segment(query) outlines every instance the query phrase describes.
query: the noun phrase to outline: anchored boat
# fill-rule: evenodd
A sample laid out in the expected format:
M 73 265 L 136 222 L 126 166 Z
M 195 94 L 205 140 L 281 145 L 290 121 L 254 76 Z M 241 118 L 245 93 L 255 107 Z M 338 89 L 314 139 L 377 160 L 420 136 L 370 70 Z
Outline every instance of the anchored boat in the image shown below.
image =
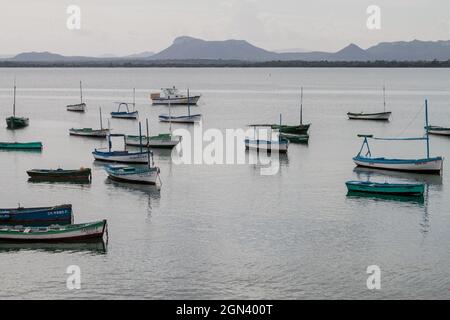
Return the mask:
M 177 105 L 193 105 L 197 104 L 198 100 L 200 99 L 200 95 L 189 96 L 189 91 L 187 95 L 185 95 L 180 93 L 178 89 L 174 86 L 173 88 L 161 88 L 162 93 L 151 93 L 150 97 L 154 105 L 170 105 L 168 104 Z
M 67 111 L 78 112 L 85 112 L 86 108 L 86 104 L 83 102 L 82 87 L 82 83 L 80 80 L 80 102 L 79 104 L 75 104 L 67 105 L 66 107 Z
M 99 108 L 100 116 L 100 129 L 86 128 L 78 128 L 80 129 L 73 128 L 69 129 L 69 133 L 70 135 L 87 137 L 100 138 L 104 138 L 110 133 L 110 129 L 104 129 L 102 123 L 102 113 L 101 108 Z
M 169 129 L 170 133 L 166 133 L 160 134 L 153 136 L 149 136 L 148 127 L 148 119 L 146 119 L 147 129 L 147 136 L 137 135 L 138 136 L 132 135 L 125 135 L 125 142 L 127 145 L 141 147 L 170 149 L 174 147 L 181 141 L 181 136 L 172 136 L 171 124 Z
M 430 134 L 448 136 L 450 136 L 450 128 L 446 127 L 434 126 L 429 126 L 425 128 L 428 132 Z
M 300 121 L 299 125 L 282 125 L 281 123 L 278 125 L 274 124 L 270 126 L 272 127 L 270 128 L 279 130 L 280 133 L 288 134 L 303 135 L 307 134 L 311 124 L 303 124 L 303 87 L 301 87 L 300 111 Z
M 379 183 L 367 181 L 347 181 L 346 185 L 349 192 L 359 192 L 370 193 L 383 194 L 396 195 L 419 196 L 423 196 L 425 188 L 425 185 L 422 183 L 417 184 L 395 183 Z
M 135 110 L 135 104 L 136 106 L 135 99 L 135 88 L 133 88 L 133 101 L 132 103 L 124 102 L 116 102 L 118 105 L 118 110 L 115 112 L 111 112 L 111 116 L 112 118 L 131 119 L 137 119 L 138 117 L 138 111 Z M 129 106 L 130 103 L 133 107 L 133 111 L 130 111 Z M 124 107 L 126 111 L 121 111 L 121 106 L 125 106 Z
M 10 129 L 17 129 L 25 127 L 29 125 L 29 118 L 21 117 L 16 117 L 16 82 L 14 79 L 14 92 L 13 97 L 14 95 L 13 102 L 13 115 L 7 118 L 6 117 L 7 128 Z
M 0 142 L 0 149 L 19 150 L 41 150 L 43 146 L 41 142 L 26 142 L 22 143 L 18 142 Z
M 441 173 L 443 166 L 443 157 L 430 157 L 430 148 L 428 130 L 425 130 L 425 137 L 413 138 L 376 138 L 371 135 L 357 135 L 362 138 L 363 136 L 364 140 L 358 155 L 352 159 L 357 166 L 389 170 L 416 172 L 425 173 Z M 372 157 L 368 141 L 368 139 L 383 140 L 403 140 L 403 141 L 407 140 L 411 141 L 418 140 L 425 140 L 427 147 L 427 157 L 418 159 L 398 159 L 376 158 Z M 428 107 L 427 100 L 425 100 L 425 109 L 426 127 L 428 127 Z M 365 146 L 368 149 L 365 155 L 361 154 L 364 149 Z
M 173 123 L 171 122 L 180 123 L 195 123 L 201 121 L 202 115 L 200 114 L 191 114 L 190 110 L 189 89 L 188 90 L 188 100 L 187 104 L 188 114 L 186 115 L 176 116 L 172 116 L 171 113 L 171 101 L 170 97 L 168 100 L 169 110 L 169 114 L 167 115 L 165 114 L 159 115 L 159 120 L 162 122 L 168 122 Z
M 22 224 L 47 225 L 53 223 L 60 223 L 69 224 L 73 222 L 72 205 L 66 204 L 67 205 L 62 205 L 50 207 L 43 207 L 25 208 L 21 207 L 8 209 L 0 209 L 0 225 L 5 224 L 13 224 L 17 225 Z
M 103 220 L 95 222 L 78 224 L 64 225 L 54 225 L 47 227 L 35 227 L 13 226 L 9 227 L 5 226 L 0 226 L 0 240 L 3 241 L 36 242 L 73 242 L 94 239 L 102 239 L 106 236 L 107 238 L 107 220 Z
M 309 135 L 307 134 L 294 134 L 284 133 L 280 133 L 280 136 L 290 141 L 288 142 L 295 143 L 301 143 L 305 144 L 309 142 Z
M 388 121 L 392 113 L 393 112 L 387 111 L 386 110 L 386 109 L 385 87 L 383 85 L 383 93 L 384 103 L 383 101 L 384 111 L 382 112 L 374 113 L 358 112 L 360 113 L 348 112 L 347 115 L 350 120 L 371 120 Z
M 72 181 L 76 182 L 81 181 L 85 181 L 89 182 L 92 176 L 90 168 L 81 168 L 77 170 L 65 170 L 60 168 L 55 170 L 49 169 L 36 169 L 28 170 L 27 173 L 31 180 L 38 181 Z

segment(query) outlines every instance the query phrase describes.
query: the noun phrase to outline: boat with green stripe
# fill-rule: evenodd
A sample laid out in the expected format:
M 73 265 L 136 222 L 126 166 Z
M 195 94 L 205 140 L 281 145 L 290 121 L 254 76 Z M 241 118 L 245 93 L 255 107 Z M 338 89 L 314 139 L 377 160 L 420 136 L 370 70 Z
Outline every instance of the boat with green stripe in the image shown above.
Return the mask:
M 43 146 L 42 142 L 0 142 L 0 149 L 20 150 L 41 150 Z
M 381 194 L 398 195 L 423 196 L 425 188 L 425 185 L 422 183 L 415 184 L 407 183 L 381 183 L 366 181 L 347 181 L 346 185 L 349 192 L 360 192 Z

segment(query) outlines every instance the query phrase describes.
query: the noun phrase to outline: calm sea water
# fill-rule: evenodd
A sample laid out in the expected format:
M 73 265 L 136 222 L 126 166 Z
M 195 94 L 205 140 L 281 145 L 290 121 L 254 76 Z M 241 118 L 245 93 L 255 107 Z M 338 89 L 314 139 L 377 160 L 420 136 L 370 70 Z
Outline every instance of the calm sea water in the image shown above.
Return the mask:
M 23 298 L 66 299 L 78 298 L 216 299 L 405 298 L 448 299 L 450 282 L 450 214 L 449 165 L 445 163 L 443 177 L 355 170 L 351 159 L 361 146 L 357 133 L 372 133 L 379 136 L 420 136 L 423 132 L 423 100 L 429 98 L 432 124 L 450 126 L 450 70 L 432 69 L 38 69 L 0 69 L 0 119 L 11 114 L 13 78 L 17 79 L 17 114 L 30 117 L 30 127 L 11 132 L 1 125 L 0 141 L 44 141 L 43 153 L 0 152 L 0 207 L 37 206 L 72 203 L 77 223 L 107 218 L 109 223 L 109 243 L 106 249 L 96 245 L 22 245 L 0 244 L 0 298 Z M 132 99 L 132 88 L 137 87 L 137 106 L 141 120 L 149 117 L 151 134 L 168 131 L 168 125 L 157 121 L 157 115 L 168 111 L 166 106 L 151 106 L 148 96 L 151 91 L 173 85 L 203 94 L 199 106 L 194 109 L 204 115 L 203 128 L 245 128 L 248 123 L 277 122 L 281 112 L 285 123 L 298 123 L 299 87 L 304 86 L 304 121 L 312 123 L 310 145 L 291 145 L 278 173 L 262 177 L 258 165 L 175 165 L 168 152 L 155 151 L 155 162 L 161 169 L 162 188 L 138 187 L 109 181 L 100 164 L 94 163 L 91 152 L 96 147 L 106 146 L 106 142 L 68 136 L 70 127 L 98 127 L 98 106 L 102 107 L 105 120 L 115 108 L 114 101 Z M 425 202 L 393 199 L 347 197 L 344 182 L 351 179 L 379 181 L 421 181 L 427 183 Z M 28 183 L 26 170 L 33 168 L 76 168 L 93 167 L 92 185 Z M 378 143 L 373 144 L 373 155 L 424 157 L 425 149 L 423 142 Z M 387 85 L 387 104 L 393 115 L 390 123 L 352 122 L 346 119 L 346 111 L 382 111 L 382 83 Z M 79 265 L 82 273 L 82 290 L 67 290 L 65 270 L 70 265 Z M 366 286 L 366 267 L 377 264 L 381 269 L 381 290 L 369 291 Z M 78 102 L 78 80 L 83 80 L 87 114 L 67 113 L 64 105 Z M 450 157 L 450 139 L 431 137 L 431 153 Z M 109 121 L 115 132 L 137 133 L 137 121 L 113 120 Z M 185 114 L 184 107 L 173 107 L 173 113 Z

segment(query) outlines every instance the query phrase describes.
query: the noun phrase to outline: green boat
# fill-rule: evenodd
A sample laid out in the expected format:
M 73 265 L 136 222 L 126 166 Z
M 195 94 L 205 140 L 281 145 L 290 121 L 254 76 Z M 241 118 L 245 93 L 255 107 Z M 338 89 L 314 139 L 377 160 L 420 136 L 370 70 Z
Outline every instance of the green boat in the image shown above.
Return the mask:
M 423 196 L 425 188 L 425 185 L 421 183 L 417 184 L 410 184 L 398 183 L 394 184 L 388 183 L 379 183 L 367 181 L 368 182 L 358 181 L 347 181 L 346 185 L 349 192 L 360 192 L 380 194 L 398 195 L 419 196 Z
M 19 150 L 41 150 L 43 146 L 41 142 L 28 142 L 24 143 L 14 142 L 0 142 L 0 149 Z
M 296 134 L 282 133 L 281 132 L 280 137 L 283 137 L 289 140 L 289 142 L 296 143 L 308 143 L 309 139 L 309 135 L 307 134 Z
M 13 115 L 7 118 L 6 117 L 7 128 L 10 129 L 17 129 L 25 127 L 29 125 L 29 120 L 28 118 L 20 117 L 16 117 L 15 111 L 16 107 L 16 85 L 14 80 L 14 90 L 13 109 Z

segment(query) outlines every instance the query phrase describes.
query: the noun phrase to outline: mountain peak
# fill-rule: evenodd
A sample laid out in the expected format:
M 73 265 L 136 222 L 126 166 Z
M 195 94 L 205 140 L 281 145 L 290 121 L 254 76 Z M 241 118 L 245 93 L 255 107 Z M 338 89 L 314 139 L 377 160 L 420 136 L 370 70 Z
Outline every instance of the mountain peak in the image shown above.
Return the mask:
M 174 39 L 173 44 L 183 44 L 196 41 L 205 41 L 203 40 L 189 36 L 179 36 Z

